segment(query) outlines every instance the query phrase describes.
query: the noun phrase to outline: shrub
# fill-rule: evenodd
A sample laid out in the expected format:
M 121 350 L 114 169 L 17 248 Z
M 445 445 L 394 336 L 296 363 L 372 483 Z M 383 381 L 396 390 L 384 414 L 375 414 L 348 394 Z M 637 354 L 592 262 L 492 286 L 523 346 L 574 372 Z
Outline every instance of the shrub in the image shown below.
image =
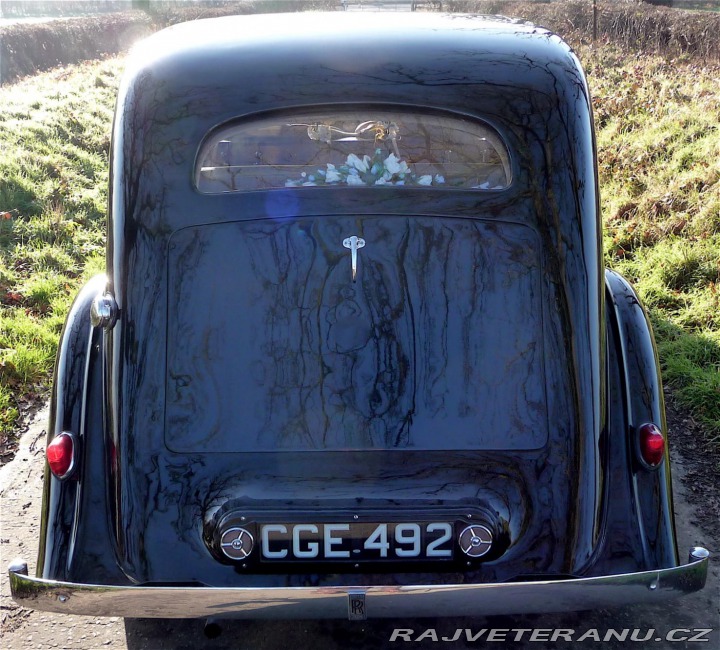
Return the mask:
M 148 16 L 138 11 L 89 17 L 56 20 L 44 23 L 22 23 L 0 28 L 0 82 L 7 83 L 31 74 L 57 66 L 101 58 L 127 49 L 133 42 L 153 32 L 152 22 Z
M 720 40 L 716 37 L 720 30 L 720 15 L 707 13 L 692 12 L 625 2 L 609 2 L 605 0 L 597 0 L 597 36 L 625 49 L 641 50 L 673 57 L 687 55 L 708 60 L 720 60 Z M 535 22 L 559 34 L 574 45 L 591 40 L 593 36 L 593 9 L 591 0 L 542 3 L 534 2 L 504 2 L 500 0 L 451 0 L 443 5 L 449 10 L 485 14 L 501 14 Z
M 150 12 L 132 11 L 77 18 L 60 19 L 42 23 L 22 23 L 0 28 L 0 83 L 10 83 L 22 77 L 58 66 L 76 63 L 85 60 L 94 60 L 125 51 L 136 41 L 160 29 L 179 22 L 235 14 L 248 14 L 262 12 L 272 13 L 311 10 L 328 10 L 334 8 L 336 3 L 332 0 L 273 0 L 259 3 L 219 1 L 186 5 L 176 2 L 152 2 Z

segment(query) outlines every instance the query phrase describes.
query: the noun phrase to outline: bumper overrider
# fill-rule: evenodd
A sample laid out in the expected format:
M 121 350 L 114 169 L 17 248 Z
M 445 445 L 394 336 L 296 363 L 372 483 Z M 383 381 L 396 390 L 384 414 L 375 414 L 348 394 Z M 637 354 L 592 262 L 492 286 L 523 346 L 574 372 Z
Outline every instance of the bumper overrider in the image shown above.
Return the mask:
M 23 606 L 39 610 L 81 615 L 134 617 L 181 618 L 221 617 L 254 619 L 273 618 L 348 618 L 353 619 L 403 617 L 469 616 L 553 612 L 628 605 L 634 603 L 660 601 L 701 590 L 705 584 L 709 553 L 702 546 L 691 549 L 688 563 L 674 568 L 598 577 L 541 581 L 483 584 L 446 584 L 399 586 L 353 586 L 266 588 L 160 587 L 77 584 L 27 577 L 27 563 L 19 559 L 10 564 L 9 574 L 13 600 Z

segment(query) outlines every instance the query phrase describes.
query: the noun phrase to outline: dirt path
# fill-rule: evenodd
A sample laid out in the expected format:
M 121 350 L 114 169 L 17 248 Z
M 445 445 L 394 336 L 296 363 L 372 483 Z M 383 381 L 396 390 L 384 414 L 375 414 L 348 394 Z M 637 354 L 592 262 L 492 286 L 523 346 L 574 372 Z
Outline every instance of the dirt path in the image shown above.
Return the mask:
M 216 650 L 246 648 L 259 649 L 284 648 L 337 648 L 438 647 L 431 632 L 426 636 L 427 642 L 389 643 L 394 628 L 414 629 L 414 639 L 429 630 L 434 630 L 437 637 L 453 637 L 457 629 L 470 628 L 474 633 L 483 628 L 507 629 L 530 628 L 577 630 L 576 635 L 596 628 L 601 636 L 609 629 L 633 628 L 642 639 L 650 628 L 657 632 L 645 643 L 628 641 L 613 643 L 524 642 L 508 644 L 518 648 L 635 648 L 647 646 L 657 649 L 690 647 L 720 649 L 720 523 L 718 519 L 719 490 L 712 460 L 706 457 L 690 419 L 669 408 L 670 431 L 676 442 L 672 455 L 678 541 L 683 560 L 690 546 L 703 543 L 714 554 L 706 590 L 666 605 L 636 606 L 612 610 L 565 614 L 485 619 L 437 619 L 390 621 L 378 620 L 357 624 L 341 621 L 234 622 L 228 624 L 219 639 L 207 640 L 202 633 L 202 623 L 198 621 L 151 621 L 71 616 L 31 611 L 19 607 L 10 599 L 6 566 L 11 559 L 20 555 L 29 561 L 31 574 L 35 569 L 43 476 L 44 429 L 48 412 L 41 411 L 22 438 L 16 458 L 0 470 L 0 616 L 2 620 L 2 648 L 9 650 L 49 649 L 86 650 L 175 650 L 205 648 Z M 662 641 L 671 630 L 693 630 L 702 628 L 715 628 L 706 644 Z M 479 647 L 459 641 L 439 645 L 452 648 Z M 690 636 L 680 631 L 677 637 Z
M 29 562 L 30 573 L 34 574 L 38 542 L 44 466 L 45 432 L 48 414 L 44 408 L 36 416 L 21 440 L 15 459 L 0 469 L 0 614 L 3 636 L 2 647 L 9 650 L 58 648 L 95 650 L 101 648 L 125 648 L 125 633 L 123 620 L 119 618 L 110 619 L 59 615 L 28 610 L 17 606 L 10 598 L 9 583 L 6 570 L 8 563 L 19 555 Z

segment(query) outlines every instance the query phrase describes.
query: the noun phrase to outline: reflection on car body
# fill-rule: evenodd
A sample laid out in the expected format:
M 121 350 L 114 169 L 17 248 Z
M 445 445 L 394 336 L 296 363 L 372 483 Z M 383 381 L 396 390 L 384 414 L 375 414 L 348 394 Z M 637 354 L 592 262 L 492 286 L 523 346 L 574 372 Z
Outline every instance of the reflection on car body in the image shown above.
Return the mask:
M 470 615 L 594 608 L 676 596 L 703 588 L 708 552 L 697 547 L 683 563 L 676 550 L 662 393 L 653 338 L 644 312 L 628 282 L 603 268 L 590 96 L 579 63 L 561 39 L 531 25 L 468 16 L 386 15 L 380 23 L 365 14 L 230 17 L 181 25 L 155 35 L 132 55 L 119 95 L 113 137 L 107 275 L 90 282 L 77 297 L 62 336 L 53 396 L 38 578 L 30 578 L 22 560 L 10 570 L 14 599 L 38 609 L 97 615 L 176 617 L 329 617 Z

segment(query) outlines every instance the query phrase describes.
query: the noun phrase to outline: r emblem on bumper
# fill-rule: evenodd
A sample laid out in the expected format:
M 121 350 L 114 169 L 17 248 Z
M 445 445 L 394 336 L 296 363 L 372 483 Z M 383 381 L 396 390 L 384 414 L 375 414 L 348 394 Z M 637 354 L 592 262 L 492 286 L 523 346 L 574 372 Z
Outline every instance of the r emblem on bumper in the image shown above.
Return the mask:
M 365 592 L 348 592 L 348 620 L 367 620 L 366 600 L 366 596 Z

